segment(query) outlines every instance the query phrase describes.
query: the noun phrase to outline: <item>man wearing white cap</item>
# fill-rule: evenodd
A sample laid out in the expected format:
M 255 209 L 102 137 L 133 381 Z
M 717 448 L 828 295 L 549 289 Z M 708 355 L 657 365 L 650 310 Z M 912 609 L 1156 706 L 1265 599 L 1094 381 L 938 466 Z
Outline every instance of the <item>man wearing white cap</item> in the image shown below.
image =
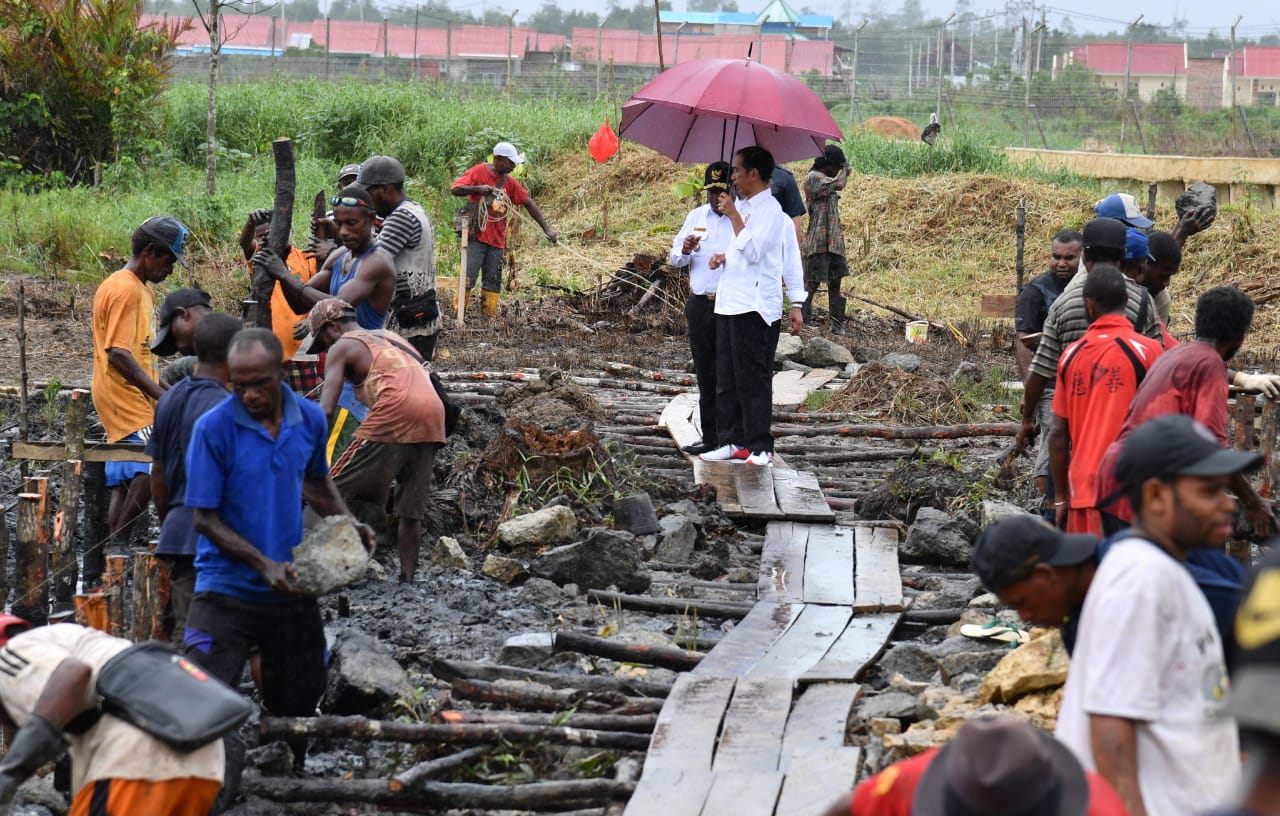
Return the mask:
M 516 166 L 525 161 L 512 143 L 503 141 L 494 146 L 492 161 L 475 165 L 454 182 L 450 191 L 456 196 L 466 196 L 474 207 L 467 256 L 466 297 L 482 272 L 483 314 L 489 317 L 497 315 L 503 257 L 506 246 L 508 220 L 516 215 L 514 207 L 523 205 L 551 243 L 557 242 L 557 233 L 549 225 L 523 185 L 509 176 Z

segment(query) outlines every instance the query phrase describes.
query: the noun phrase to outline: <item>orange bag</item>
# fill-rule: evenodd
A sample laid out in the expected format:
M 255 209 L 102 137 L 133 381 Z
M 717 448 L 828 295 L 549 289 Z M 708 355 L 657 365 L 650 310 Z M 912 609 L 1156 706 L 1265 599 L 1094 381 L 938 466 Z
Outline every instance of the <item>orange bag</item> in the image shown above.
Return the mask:
M 606 121 L 589 140 L 589 152 L 596 161 L 602 163 L 606 161 L 618 152 L 619 146 L 619 139 L 610 126 L 608 116 Z

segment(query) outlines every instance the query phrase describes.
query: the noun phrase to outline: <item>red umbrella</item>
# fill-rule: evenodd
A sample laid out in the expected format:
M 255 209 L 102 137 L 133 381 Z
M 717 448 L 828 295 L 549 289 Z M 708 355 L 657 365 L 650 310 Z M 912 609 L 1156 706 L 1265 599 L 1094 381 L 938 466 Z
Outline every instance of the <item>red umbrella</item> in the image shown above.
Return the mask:
M 680 162 L 708 162 L 730 159 L 735 149 L 758 144 L 772 152 L 775 161 L 782 162 L 821 155 L 826 140 L 843 140 L 842 132 L 820 98 L 799 79 L 747 59 L 699 59 L 670 68 L 648 83 L 625 104 L 619 135 L 647 146 Z

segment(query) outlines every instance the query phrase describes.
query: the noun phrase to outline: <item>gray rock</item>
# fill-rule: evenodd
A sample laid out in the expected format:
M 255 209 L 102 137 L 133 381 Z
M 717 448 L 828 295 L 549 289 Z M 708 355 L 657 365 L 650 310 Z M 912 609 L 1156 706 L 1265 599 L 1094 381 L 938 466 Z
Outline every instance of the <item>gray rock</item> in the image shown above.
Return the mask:
M 993 609 L 999 606 L 1000 602 L 997 596 L 993 593 L 983 593 L 969 601 L 968 606 L 972 608 L 981 609 Z
M 997 500 L 984 500 L 981 505 L 980 522 L 983 529 L 1004 518 L 1033 515 L 1021 507 L 1010 502 Z
M 32 777 L 21 784 L 15 801 L 21 803 L 14 807 L 11 813 L 33 816 L 37 814 L 55 814 L 59 816 L 65 816 L 69 809 L 69 804 L 65 798 L 55 787 L 52 775 Z
M 965 693 L 975 692 L 981 684 L 983 677 L 976 674 L 966 673 L 951 677 L 949 684 L 952 688 Z
M 566 593 L 553 582 L 540 578 L 530 578 L 521 586 L 520 596 L 523 601 L 538 606 L 551 606 L 561 603 Z
M 456 539 L 446 536 L 441 536 L 437 541 L 432 553 L 431 566 L 440 569 L 469 569 L 470 563 L 465 553 Z
M 984 372 L 981 366 L 974 362 L 970 361 L 962 361 L 957 366 L 950 378 L 951 382 L 958 385 L 975 384 L 981 382 L 984 376 Z
M 326 713 L 347 714 L 366 714 L 382 708 L 413 690 L 407 674 L 394 659 L 391 648 L 360 630 L 348 628 L 333 632 L 328 681 L 321 707 Z
M 997 641 L 973 639 L 957 635 L 953 637 L 949 637 L 940 642 L 926 647 L 929 653 L 940 661 L 954 655 L 972 652 L 993 652 L 1001 656 L 1009 651 L 1007 645 Z
M 938 673 L 940 666 L 938 659 L 921 646 L 911 643 L 900 643 L 885 653 L 879 662 L 880 667 L 886 677 L 891 677 L 896 673 L 911 681 L 928 681 Z
M 851 375 L 856 374 L 860 371 L 864 364 L 857 362 L 851 362 L 844 367 L 844 371 Z
M 812 367 L 833 368 L 839 369 L 850 363 L 855 361 L 853 356 L 849 349 L 831 340 L 818 336 L 809 338 L 804 350 L 804 362 Z
M 1183 216 L 1185 212 L 1203 207 L 1211 207 L 1216 217 L 1217 209 L 1216 188 L 1204 182 L 1196 182 L 1191 185 L 1180 195 L 1175 200 L 1175 208 L 1179 218 Z
M 725 573 L 726 566 L 724 560 L 715 554 L 704 554 L 697 559 L 690 570 L 691 576 L 703 580 L 715 580 Z
M 982 650 L 966 651 L 948 655 L 942 658 L 941 663 L 944 673 L 944 678 L 948 679 L 967 674 L 982 676 L 991 671 L 1010 650 L 1006 648 L 995 650 Z
M 572 509 L 562 505 L 554 505 L 511 519 L 498 526 L 498 538 L 506 547 L 539 547 L 569 541 L 577 534 L 577 522 Z
M 859 715 L 865 720 L 888 718 L 898 719 L 906 723 L 929 717 L 931 712 L 913 695 L 898 691 L 887 691 L 872 697 L 864 698 L 858 709 Z
M 968 566 L 972 550 L 973 524 L 965 519 L 952 516 L 933 507 L 921 507 L 899 550 L 899 557 L 903 562 L 955 566 Z
M 353 523 L 345 516 L 330 516 L 318 522 L 299 545 L 293 549 L 293 566 L 297 574 L 294 584 L 301 593 L 311 596 L 320 596 L 328 594 L 359 580 L 365 575 L 369 555 Z
M 895 368 L 903 371 L 907 373 L 913 373 L 919 370 L 921 366 L 921 361 L 918 355 L 910 353 L 899 353 L 895 352 L 883 356 L 879 362 L 887 368 Z
M 852 361 L 862 364 L 878 361 L 881 357 L 881 352 L 875 348 L 865 347 L 855 347 L 851 349 Z
M 279 740 L 249 750 L 245 753 L 244 760 L 246 769 L 254 769 L 264 776 L 288 776 L 292 774 L 294 761 L 294 755 L 287 742 L 283 740 Z
M 651 581 L 650 573 L 641 566 L 639 549 L 634 536 L 626 532 L 596 528 L 583 541 L 557 547 L 537 557 L 530 565 L 530 572 L 535 576 L 545 578 L 562 586 L 574 582 L 582 589 L 603 589 L 616 584 L 623 592 L 641 592 L 648 589 Z
M 614 500 L 612 506 L 615 528 L 637 536 L 658 533 L 660 529 L 651 498 L 647 492 L 639 491 L 628 496 L 622 497 Z
M 697 526 L 701 526 L 706 522 L 705 514 L 706 510 L 703 506 L 689 500 L 681 500 L 667 504 L 663 509 L 664 514 L 678 514 L 686 517 Z
M 493 579 L 509 585 L 518 582 L 529 575 L 523 564 L 515 559 L 490 554 L 486 557 L 481 569 L 482 574 Z
M 674 563 L 685 563 L 692 558 L 697 539 L 697 530 L 691 520 L 680 514 L 671 514 L 660 519 L 660 538 L 655 550 L 656 560 Z
M 805 347 L 804 341 L 799 337 L 784 333 L 779 339 L 775 352 L 774 361 L 775 365 L 788 361 L 797 361 L 801 359 L 804 353 Z
M 535 668 L 552 655 L 553 635 L 547 632 L 535 632 L 521 634 L 508 638 L 499 653 L 498 663 L 530 668 Z
M 811 371 L 814 367 L 802 363 L 784 359 L 780 362 L 775 362 L 775 370 L 780 371 L 794 371 L 807 372 Z
M 757 571 L 747 567 L 732 567 L 727 571 L 726 578 L 729 583 L 736 584 L 747 584 L 756 583 L 759 577 Z

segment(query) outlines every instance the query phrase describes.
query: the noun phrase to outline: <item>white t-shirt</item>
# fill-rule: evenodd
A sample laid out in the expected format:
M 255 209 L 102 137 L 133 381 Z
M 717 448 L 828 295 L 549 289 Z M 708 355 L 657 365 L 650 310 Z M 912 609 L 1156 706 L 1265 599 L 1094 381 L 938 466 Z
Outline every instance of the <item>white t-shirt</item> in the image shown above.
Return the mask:
M 1068 745 L 1088 770 L 1097 770 L 1091 748 L 1089 714 L 1137 720 L 1137 754 L 1139 787 L 1150 816 L 1188 816 L 1226 804 L 1240 781 L 1239 749 L 1235 722 L 1221 712 L 1226 701 L 1227 683 L 1223 651 L 1211 609 L 1185 566 L 1146 539 L 1130 537 L 1116 542 L 1102 560 L 1086 596 L 1055 735 Z

